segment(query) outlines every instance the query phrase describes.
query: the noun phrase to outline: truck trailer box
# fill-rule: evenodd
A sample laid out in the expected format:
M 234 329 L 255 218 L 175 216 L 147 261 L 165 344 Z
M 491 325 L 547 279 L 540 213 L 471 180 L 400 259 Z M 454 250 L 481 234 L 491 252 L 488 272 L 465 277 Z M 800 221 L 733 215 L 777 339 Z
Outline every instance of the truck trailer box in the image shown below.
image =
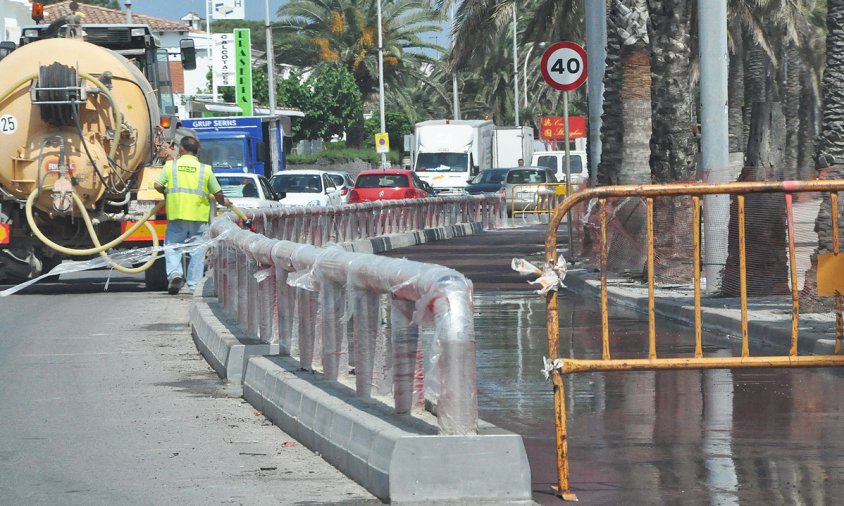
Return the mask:
M 526 164 L 530 163 L 534 149 L 534 137 L 533 128 L 525 126 L 523 127 L 495 127 L 493 158 L 492 166 L 503 168 L 517 166 L 520 159 Z
M 414 137 L 415 145 L 413 163 L 413 170 L 425 181 L 444 195 L 462 194 L 468 180 L 482 170 L 491 167 L 492 159 L 494 128 L 492 121 L 486 120 L 443 120 L 424 121 L 416 124 Z

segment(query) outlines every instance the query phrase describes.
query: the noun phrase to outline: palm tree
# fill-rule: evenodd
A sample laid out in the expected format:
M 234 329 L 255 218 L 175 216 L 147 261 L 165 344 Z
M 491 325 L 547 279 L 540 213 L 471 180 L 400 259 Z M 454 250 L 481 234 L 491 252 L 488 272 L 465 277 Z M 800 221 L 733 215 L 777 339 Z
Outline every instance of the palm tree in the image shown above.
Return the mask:
M 371 100 L 378 90 L 377 0 L 292 0 L 279 9 L 282 29 L 306 36 L 311 47 L 317 48 L 317 61 L 312 61 L 314 65 L 323 61 L 339 61 L 351 71 L 365 99 Z M 385 86 L 397 82 L 397 74 L 416 76 L 420 79 L 428 79 L 423 70 L 432 60 L 431 53 L 443 51 L 437 44 L 425 40 L 426 35 L 440 30 L 428 2 L 417 0 L 388 0 L 383 2 L 382 31 Z M 359 145 L 363 127 L 363 117 L 347 134 L 351 145 Z

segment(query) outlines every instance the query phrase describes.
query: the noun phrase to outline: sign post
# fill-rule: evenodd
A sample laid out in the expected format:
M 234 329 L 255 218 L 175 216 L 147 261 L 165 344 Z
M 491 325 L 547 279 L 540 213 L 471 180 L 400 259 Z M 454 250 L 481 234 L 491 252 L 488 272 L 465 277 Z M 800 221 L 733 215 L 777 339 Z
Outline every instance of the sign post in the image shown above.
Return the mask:
M 571 189 L 569 112 L 568 110 L 569 92 L 576 89 L 586 81 L 587 75 L 587 58 L 585 50 L 576 43 L 568 41 L 560 41 L 550 46 L 544 53 L 541 60 L 541 72 L 547 84 L 557 90 L 563 91 L 565 160 L 566 186 L 566 196 L 570 195 Z M 571 213 L 567 214 L 568 231 L 569 255 L 573 253 L 573 247 Z

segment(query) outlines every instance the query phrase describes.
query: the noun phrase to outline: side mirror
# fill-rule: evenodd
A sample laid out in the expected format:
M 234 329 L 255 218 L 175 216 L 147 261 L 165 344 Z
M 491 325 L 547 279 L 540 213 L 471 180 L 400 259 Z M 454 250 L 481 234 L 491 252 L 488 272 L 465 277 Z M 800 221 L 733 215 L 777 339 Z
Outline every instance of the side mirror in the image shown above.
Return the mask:
M 180 40 L 180 45 L 181 59 L 184 70 L 193 70 L 197 68 L 196 59 L 196 54 L 195 43 L 193 39 L 188 38 Z
M 280 201 L 287 197 L 285 192 L 275 192 L 276 200 Z
M 265 144 L 263 143 L 257 143 L 256 146 L 256 161 L 261 162 L 267 162 L 264 151 L 265 149 Z
M 12 41 L 4 41 L 0 43 L 0 60 L 1 60 L 17 48 L 17 45 Z

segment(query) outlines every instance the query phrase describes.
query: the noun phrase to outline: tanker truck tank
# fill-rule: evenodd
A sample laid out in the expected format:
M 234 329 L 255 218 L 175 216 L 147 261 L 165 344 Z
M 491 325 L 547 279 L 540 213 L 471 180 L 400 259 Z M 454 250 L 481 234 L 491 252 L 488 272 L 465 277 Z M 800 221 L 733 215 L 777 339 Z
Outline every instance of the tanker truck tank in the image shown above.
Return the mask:
M 120 218 L 126 219 L 127 205 L 137 189 L 143 171 L 154 159 L 158 144 L 160 114 L 154 89 L 134 63 L 115 52 L 80 39 L 63 38 L 40 40 L 20 47 L 0 60 L 0 234 L 0 266 L 0 280 L 31 277 L 49 265 L 59 263 L 69 248 L 82 248 L 82 252 L 96 254 L 99 240 L 86 232 L 86 221 L 93 222 L 96 234 L 106 242 L 120 236 Z

